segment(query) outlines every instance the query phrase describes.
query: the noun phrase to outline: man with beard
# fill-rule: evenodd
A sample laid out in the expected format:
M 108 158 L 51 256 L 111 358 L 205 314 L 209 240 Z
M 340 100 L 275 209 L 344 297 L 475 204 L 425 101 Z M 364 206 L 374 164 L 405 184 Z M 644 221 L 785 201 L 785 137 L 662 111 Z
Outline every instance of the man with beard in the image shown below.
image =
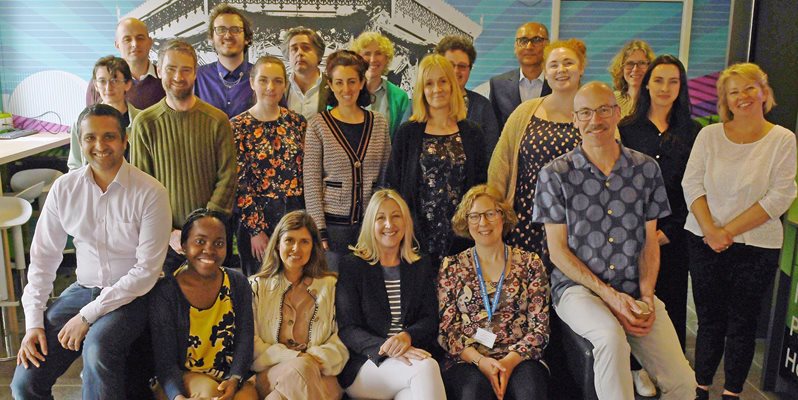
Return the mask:
M 491 78 L 489 84 L 490 91 L 489 98 L 493 106 L 495 114 L 499 124 L 499 129 L 503 128 L 509 116 L 521 102 L 550 94 L 551 90 L 545 81 L 543 70 L 543 51 L 549 40 L 548 30 L 545 25 L 537 22 L 529 22 L 520 26 L 517 30 L 515 38 L 514 51 L 519 63 L 520 68 L 511 70 Z
M 282 46 L 285 57 L 289 60 L 290 73 L 288 77 L 288 85 L 283 101 L 288 108 L 302 115 L 308 120 L 314 115 L 326 109 L 330 90 L 325 76 L 321 73 L 319 66 L 324 55 L 325 43 L 319 34 L 311 29 L 300 26 L 290 29 L 285 35 L 285 40 Z
M 149 60 L 149 53 L 154 42 L 149 35 L 148 29 L 145 23 L 135 18 L 125 18 L 118 23 L 115 35 L 115 47 L 120 50 L 121 57 L 127 62 L 133 76 L 131 88 L 126 92 L 126 100 L 137 109 L 142 110 L 160 101 L 165 95 L 155 64 Z M 92 79 L 87 87 L 86 100 L 86 106 L 102 102 L 93 79 Z
M 539 173 L 534 202 L 533 221 L 544 223 L 551 262 L 557 267 L 551 273 L 552 302 L 559 317 L 577 334 L 591 342 L 593 349 L 596 393 L 601 400 L 634 400 L 633 378 L 630 369 L 630 351 L 661 388 L 661 400 L 692 399 L 696 386 L 694 373 L 685 357 L 664 305 L 654 294 L 660 260 L 656 221 L 671 213 L 660 169 L 654 158 L 625 147 L 615 140 L 615 134 L 621 114 L 612 90 L 602 82 L 591 82 L 580 88 L 574 99 L 573 121 L 583 138 L 580 145 L 549 163 Z
M 253 33 L 250 23 L 241 11 L 225 3 L 218 5 L 211 11 L 209 21 L 208 38 L 217 53 L 218 61 L 201 66 L 197 71 L 195 94 L 201 99 L 221 110 L 230 118 L 239 114 L 251 107 L 253 100 L 253 91 L 249 82 L 249 75 L 252 64 L 245 60 L 248 49 L 252 42 Z
M 231 128 L 228 118 L 223 112 L 198 98 L 193 93 L 196 71 L 197 56 L 192 46 L 184 41 L 178 39 L 167 42 L 159 51 L 159 65 L 166 96 L 163 100 L 139 114 L 132 124 L 131 163 L 154 177 L 164 185 L 168 191 L 172 212 L 172 232 L 169 249 L 164 267 L 166 274 L 175 270 L 185 259 L 180 241 L 180 230 L 190 212 L 202 207 L 231 214 L 236 183 L 236 157 Z

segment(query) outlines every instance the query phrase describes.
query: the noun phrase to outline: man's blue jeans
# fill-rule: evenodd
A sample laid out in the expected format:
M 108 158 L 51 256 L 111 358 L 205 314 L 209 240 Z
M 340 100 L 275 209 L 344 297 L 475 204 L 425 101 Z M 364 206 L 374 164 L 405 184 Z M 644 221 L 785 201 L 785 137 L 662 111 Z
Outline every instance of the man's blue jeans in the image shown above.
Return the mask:
M 44 360 L 38 368 L 31 364 L 27 370 L 21 365 L 17 366 L 11 385 L 13 399 L 52 399 L 52 387 L 56 381 L 82 353 L 83 361 L 83 378 L 82 399 L 108 399 L 124 397 L 125 389 L 125 362 L 130 346 L 142 333 L 147 323 L 147 298 L 141 297 L 126 305 L 101 317 L 90 327 L 80 351 L 72 351 L 63 348 L 58 341 L 57 336 L 62 327 L 86 305 L 100 294 L 101 288 L 86 288 L 73 282 L 45 312 L 45 330 L 48 352 Z

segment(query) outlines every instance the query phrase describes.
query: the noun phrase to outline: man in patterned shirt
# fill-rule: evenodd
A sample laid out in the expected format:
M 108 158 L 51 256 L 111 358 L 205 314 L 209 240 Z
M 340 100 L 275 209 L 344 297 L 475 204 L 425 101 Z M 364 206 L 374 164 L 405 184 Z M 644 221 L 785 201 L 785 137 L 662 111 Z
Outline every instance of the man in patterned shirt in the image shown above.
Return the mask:
M 656 234 L 656 219 L 670 215 L 670 210 L 659 166 L 652 158 L 623 146 L 615 141 L 614 135 L 621 113 L 611 89 L 604 83 L 591 82 L 581 88 L 574 99 L 574 123 L 580 131 L 583 141 L 577 148 L 556 159 L 541 170 L 536 190 L 533 218 L 536 222 L 544 223 L 551 260 L 556 267 L 551 276 L 553 304 L 559 316 L 573 331 L 591 342 L 593 349 L 596 393 L 600 399 L 634 400 L 634 393 L 630 363 L 630 350 L 659 385 L 662 400 L 693 398 L 696 385 L 694 374 L 682 352 L 677 336 L 663 304 L 654 294 L 659 265 L 659 247 Z

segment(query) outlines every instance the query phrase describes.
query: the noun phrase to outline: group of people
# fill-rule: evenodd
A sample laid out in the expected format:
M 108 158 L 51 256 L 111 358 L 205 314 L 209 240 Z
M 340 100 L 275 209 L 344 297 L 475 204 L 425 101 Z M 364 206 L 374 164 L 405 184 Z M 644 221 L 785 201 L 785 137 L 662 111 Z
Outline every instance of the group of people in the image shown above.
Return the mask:
M 724 400 L 738 397 L 752 360 L 757 307 L 774 272 L 782 240 L 780 217 L 795 198 L 796 146 L 793 133 L 764 119 L 776 102 L 765 73 L 752 63 L 733 65 L 721 73 L 717 86 L 721 122 L 703 128 L 691 118 L 685 67 L 674 55 L 656 55 L 644 41 L 630 41 L 612 61 L 613 86 L 581 80 L 588 62 L 586 45 L 577 38 L 550 42 L 546 26 L 531 21 L 518 28 L 514 44 L 519 67 L 491 79 L 488 99 L 465 88 L 477 54 L 468 38 L 447 36 L 419 64 L 412 97 L 386 78 L 395 50 L 386 35 L 366 31 L 353 40 L 350 49 L 331 52 L 320 70 L 326 47 L 320 33 L 302 26 L 288 30 L 282 47 L 291 70 L 278 57 L 262 56 L 252 65 L 245 56 L 254 32 L 242 11 L 223 3 L 212 10 L 207 31 L 219 60 L 197 68 L 197 54 L 188 42 L 172 39 L 159 47 L 157 66 L 147 58 L 153 44 L 144 22 L 129 17 L 118 24 L 115 43 L 123 58 L 103 57 L 95 64 L 84 110 L 73 129 L 68 173 L 53 185 L 34 233 L 28 283 L 22 297 L 27 327 L 11 388 L 15 399 L 49 398 L 54 381 L 82 354 L 84 398 L 144 398 L 134 388 L 143 387 L 160 398 L 287 399 L 379 398 L 384 399 L 532 399 L 549 397 L 549 369 L 544 360 L 552 319 L 559 319 L 593 346 L 595 390 L 600 399 L 634 399 L 634 391 L 660 391 L 662 399 L 705 399 L 721 357 L 725 356 Z M 47 302 L 68 235 L 75 239 L 78 279 L 51 304 Z M 694 370 L 684 355 L 688 269 L 691 275 L 699 323 Z M 229 268 L 235 235 L 241 270 Z

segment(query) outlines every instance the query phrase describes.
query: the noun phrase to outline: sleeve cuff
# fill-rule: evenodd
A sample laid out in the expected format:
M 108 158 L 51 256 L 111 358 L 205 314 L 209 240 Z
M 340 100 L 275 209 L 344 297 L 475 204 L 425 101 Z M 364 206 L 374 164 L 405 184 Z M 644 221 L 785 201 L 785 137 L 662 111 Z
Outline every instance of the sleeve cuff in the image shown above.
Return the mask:
M 90 324 L 94 324 L 95 321 L 100 317 L 100 313 L 97 306 L 96 301 L 92 301 L 83 307 L 78 313 L 83 316 Z

